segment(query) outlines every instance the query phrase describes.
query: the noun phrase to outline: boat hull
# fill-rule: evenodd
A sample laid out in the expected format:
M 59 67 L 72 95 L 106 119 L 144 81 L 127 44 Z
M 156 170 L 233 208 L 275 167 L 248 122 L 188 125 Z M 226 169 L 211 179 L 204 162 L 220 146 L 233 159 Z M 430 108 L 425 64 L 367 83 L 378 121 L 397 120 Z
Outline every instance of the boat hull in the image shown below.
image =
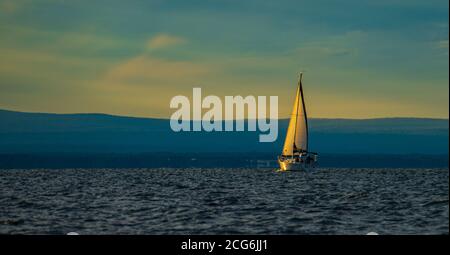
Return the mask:
M 299 162 L 285 161 L 278 160 L 279 165 L 280 167 L 280 171 L 309 171 L 313 169 L 315 167 L 310 164 L 307 164 L 303 162 Z

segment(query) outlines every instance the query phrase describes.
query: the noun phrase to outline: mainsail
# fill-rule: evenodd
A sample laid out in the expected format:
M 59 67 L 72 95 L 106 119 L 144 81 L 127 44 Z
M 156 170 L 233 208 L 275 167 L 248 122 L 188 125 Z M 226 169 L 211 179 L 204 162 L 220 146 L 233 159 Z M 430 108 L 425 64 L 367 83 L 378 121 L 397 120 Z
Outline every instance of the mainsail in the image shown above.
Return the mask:
M 287 132 L 282 155 L 286 156 L 290 156 L 297 152 L 308 151 L 308 127 L 306 111 L 304 100 L 302 84 L 302 74 L 300 74 L 299 78 L 297 91 L 292 114 L 290 120 Z

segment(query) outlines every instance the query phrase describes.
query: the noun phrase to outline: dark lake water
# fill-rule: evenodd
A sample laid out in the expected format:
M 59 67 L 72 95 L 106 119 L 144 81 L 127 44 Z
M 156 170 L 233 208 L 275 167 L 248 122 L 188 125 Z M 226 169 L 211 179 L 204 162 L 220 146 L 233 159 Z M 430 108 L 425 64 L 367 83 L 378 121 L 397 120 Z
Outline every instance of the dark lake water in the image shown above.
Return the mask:
M 269 169 L 162 169 L 56 169 L 0 170 L 0 234 L 64 234 L 74 231 L 80 234 L 365 234 L 372 231 L 382 234 L 449 234 L 449 169 L 320 169 L 311 173 L 294 172 L 286 173 L 276 173 Z

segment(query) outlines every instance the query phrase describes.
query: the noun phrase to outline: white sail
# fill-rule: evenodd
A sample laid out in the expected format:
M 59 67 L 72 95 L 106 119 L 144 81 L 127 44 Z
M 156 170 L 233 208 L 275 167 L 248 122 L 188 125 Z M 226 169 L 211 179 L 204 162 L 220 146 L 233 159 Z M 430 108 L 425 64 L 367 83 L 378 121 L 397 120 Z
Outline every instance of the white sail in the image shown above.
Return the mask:
M 306 110 L 303 96 L 302 79 L 302 74 L 300 74 L 294 105 L 289 124 L 284 145 L 282 155 L 288 156 L 292 155 L 296 152 L 308 151 L 308 131 Z

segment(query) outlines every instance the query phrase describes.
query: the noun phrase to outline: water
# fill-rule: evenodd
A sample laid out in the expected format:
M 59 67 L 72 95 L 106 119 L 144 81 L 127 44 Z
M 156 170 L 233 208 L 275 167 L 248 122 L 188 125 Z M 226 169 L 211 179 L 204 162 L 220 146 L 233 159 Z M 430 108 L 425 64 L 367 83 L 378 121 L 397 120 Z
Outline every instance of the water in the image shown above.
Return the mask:
M 372 231 L 381 234 L 449 234 L 448 169 L 319 169 L 313 173 L 292 172 L 288 173 L 276 173 L 268 169 L 56 169 L 33 169 L 29 170 L 0 170 L 0 234 L 65 234 L 72 231 L 81 234 L 365 234 Z

